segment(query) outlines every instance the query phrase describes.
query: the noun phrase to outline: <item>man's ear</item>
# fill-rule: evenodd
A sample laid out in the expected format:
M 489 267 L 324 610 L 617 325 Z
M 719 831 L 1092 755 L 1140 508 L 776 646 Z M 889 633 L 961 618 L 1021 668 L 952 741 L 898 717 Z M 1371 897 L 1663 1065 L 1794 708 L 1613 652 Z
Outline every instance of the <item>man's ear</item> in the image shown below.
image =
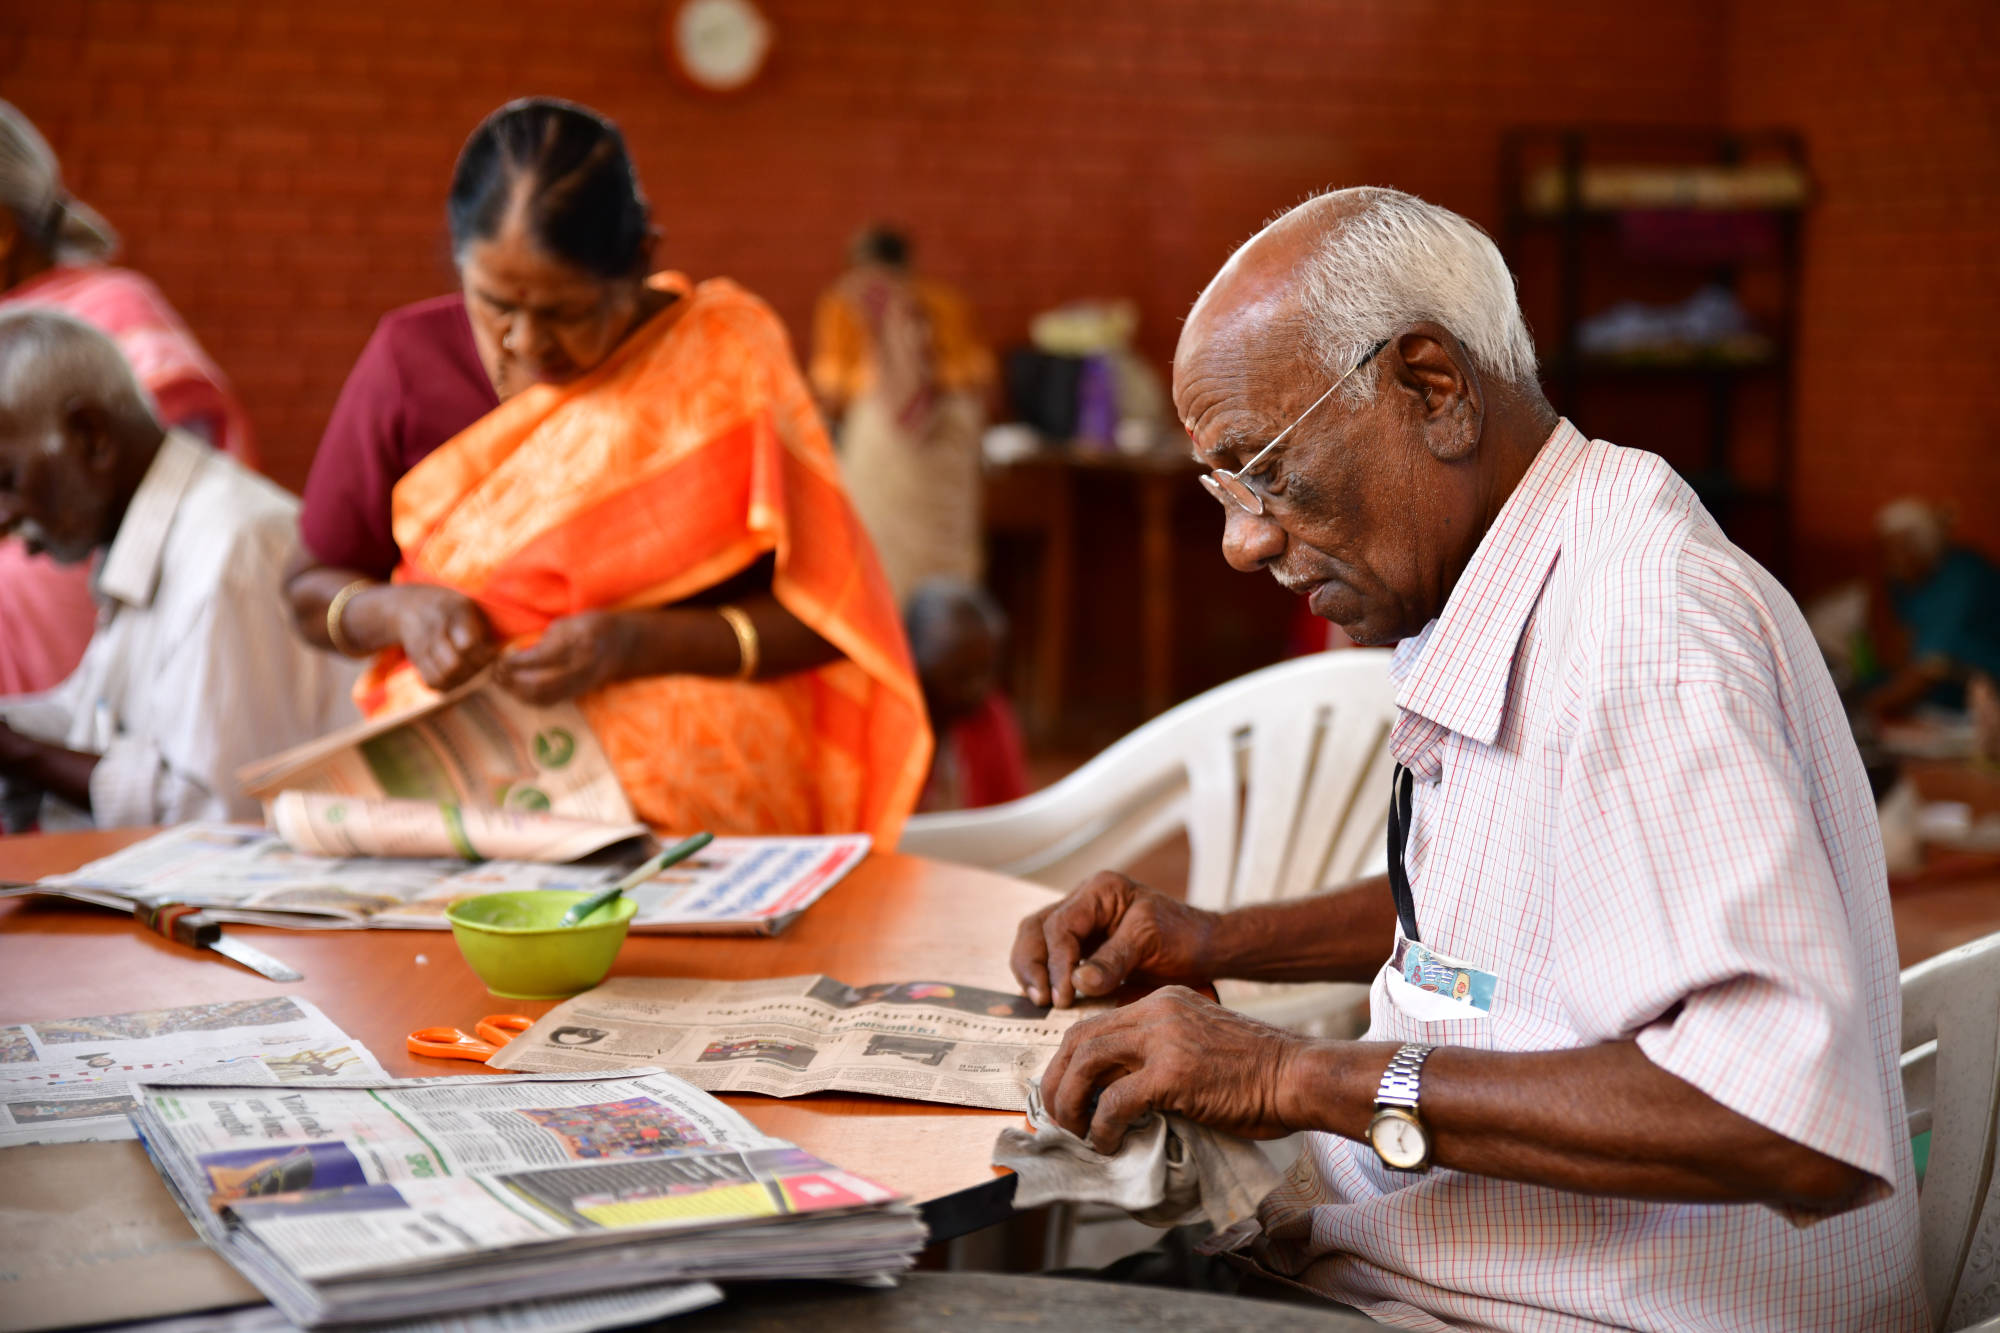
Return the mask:
M 1419 400 L 1418 411 L 1429 451 L 1441 462 L 1462 462 L 1473 456 L 1482 432 L 1484 411 L 1483 387 L 1462 344 L 1444 327 L 1424 320 L 1392 341 L 1391 373 L 1406 392 Z
M 81 400 L 73 400 L 64 406 L 63 431 L 89 471 L 100 476 L 112 476 L 118 468 L 120 452 L 109 415 L 97 404 Z

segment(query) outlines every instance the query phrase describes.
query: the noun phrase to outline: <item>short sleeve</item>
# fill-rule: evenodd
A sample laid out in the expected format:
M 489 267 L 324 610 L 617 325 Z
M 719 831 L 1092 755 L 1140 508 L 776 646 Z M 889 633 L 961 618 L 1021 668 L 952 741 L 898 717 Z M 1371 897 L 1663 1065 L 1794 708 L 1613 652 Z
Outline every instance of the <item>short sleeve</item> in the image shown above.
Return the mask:
M 323 565 L 351 569 L 378 579 L 387 579 L 402 558 L 392 533 L 392 492 L 402 473 L 403 395 L 399 372 L 385 326 L 378 326 L 345 382 L 313 460 L 304 492 L 299 531 L 306 550 Z
M 1557 915 L 1564 961 L 1556 985 L 1579 1031 L 1599 1041 L 1635 1038 L 1650 1061 L 1773 1132 L 1891 1182 L 1895 1178 L 1888 1110 L 1843 896 L 1812 810 L 1806 774 L 1791 749 L 1776 698 L 1714 681 L 1617 688 L 1585 702 L 1564 766 L 1557 829 Z
M 821 296 L 815 311 L 813 344 L 809 372 L 812 387 L 823 399 L 836 403 L 848 401 L 859 395 L 867 357 L 866 337 L 856 318 L 850 302 L 837 293 L 831 291 Z

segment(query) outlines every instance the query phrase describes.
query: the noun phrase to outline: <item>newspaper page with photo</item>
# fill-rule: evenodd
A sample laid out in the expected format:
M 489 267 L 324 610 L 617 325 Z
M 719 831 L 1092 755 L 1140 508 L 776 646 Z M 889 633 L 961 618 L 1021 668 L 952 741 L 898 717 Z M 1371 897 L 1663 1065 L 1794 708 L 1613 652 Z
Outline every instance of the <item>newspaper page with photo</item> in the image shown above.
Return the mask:
M 135 1086 L 201 1070 L 236 1083 L 305 1088 L 356 1078 L 384 1078 L 386 1073 L 363 1044 L 346 1035 L 309 1001 L 290 997 L 222 1001 L 160 1010 L 0 1025 L 0 1149 L 30 1144 L 134 1138 L 128 1114 L 136 1108 Z
M 533 706 L 478 681 L 414 708 L 373 719 L 245 767 L 237 774 L 246 794 L 261 800 L 289 790 L 332 796 L 402 799 L 463 807 L 545 813 L 615 825 L 631 824 L 634 814 L 593 731 L 576 705 Z
M 299 852 L 277 835 L 256 826 L 191 823 L 173 828 L 68 873 L 0 892 L 54 894 L 127 910 L 173 902 L 197 906 L 219 921 L 307 928 L 449 929 L 445 911 L 456 901 L 483 893 L 518 890 L 597 890 L 616 882 L 636 864 L 636 856 L 602 853 L 577 863 L 498 860 L 469 863 L 461 858 L 324 857 Z M 665 869 L 628 892 L 637 905 L 632 932 L 775 934 L 813 904 L 865 858 L 872 844 L 866 834 L 775 838 L 718 838 L 690 860 Z
M 1069 1028 L 1096 1008 L 1050 1010 L 1017 995 L 945 982 L 923 981 L 851 986 L 824 976 L 798 976 L 768 980 L 723 982 L 643 977 L 615 978 L 556 1007 L 489 1061 L 497 1069 L 575 1070 L 637 1065 L 662 1067 L 704 1089 L 786 1097 L 833 1090 L 1004 1110 L 1026 1110 L 1025 1086 L 1039 1077 Z
M 231 1086 L 145 1085 L 137 1114 L 147 1148 L 196 1228 L 289 1317 L 304 1325 L 411 1317 L 676 1280 L 769 1277 L 863 1278 L 908 1269 L 926 1234 L 916 1212 L 891 1191 L 766 1135 L 713 1098 L 657 1069 L 623 1074 L 384 1080 L 364 1088 L 293 1090 Z

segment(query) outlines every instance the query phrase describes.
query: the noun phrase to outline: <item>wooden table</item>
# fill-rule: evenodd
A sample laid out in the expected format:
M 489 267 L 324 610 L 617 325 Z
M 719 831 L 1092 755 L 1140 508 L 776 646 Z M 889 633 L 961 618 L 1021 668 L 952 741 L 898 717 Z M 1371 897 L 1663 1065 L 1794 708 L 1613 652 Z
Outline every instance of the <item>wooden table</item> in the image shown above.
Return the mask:
M 0 1021 L 34 1021 L 286 994 L 307 997 L 397 1076 L 479 1073 L 483 1065 L 407 1055 L 404 1036 L 414 1027 L 447 1023 L 467 1028 L 489 1011 L 544 1013 L 553 1003 L 493 999 L 462 960 L 449 933 L 429 931 L 310 931 L 238 926 L 229 929 L 306 974 L 303 983 L 273 983 L 211 953 L 191 951 L 149 933 L 115 912 L 52 899 L 0 899 Z M 983 871 L 892 854 L 873 854 L 778 937 L 630 936 L 612 974 L 744 979 L 824 972 L 850 984 L 932 978 L 1012 990 L 1006 957 L 1018 920 L 1051 899 L 1052 891 Z M 721 1098 L 764 1130 L 904 1193 L 920 1204 L 934 1240 L 947 1240 L 1010 1216 L 1013 1178 L 989 1165 L 994 1137 L 1016 1114 L 830 1093 L 791 1099 L 728 1095 Z M 142 830 L 0 838 L 0 880 L 25 881 L 68 870 L 147 836 Z

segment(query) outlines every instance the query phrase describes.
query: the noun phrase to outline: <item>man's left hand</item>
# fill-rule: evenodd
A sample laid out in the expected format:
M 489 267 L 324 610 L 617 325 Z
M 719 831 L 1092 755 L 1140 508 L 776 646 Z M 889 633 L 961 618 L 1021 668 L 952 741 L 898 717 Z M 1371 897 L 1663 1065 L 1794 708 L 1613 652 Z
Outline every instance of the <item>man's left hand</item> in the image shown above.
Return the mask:
M 494 669 L 496 682 L 523 701 L 533 704 L 549 704 L 571 699 L 631 674 L 628 665 L 632 650 L 632 634 L 622 612 L 588 611 L 555 620 L 532 646 L 501 654 Z
M 1315 1042 L 1239 1014 L 1179 986 L 1168 986 L 1124 1008 L 1075 1024 L 1045 1071 L 1041 1083 L 1044 1106 L 1056 1123 L 1086 1139 L 1099 1153 L 1115 1153 L 1129 1126 L 1149 1111 L 1175 1112 L 1194 1122 L 1249 1138 L 1278 1138 L 1304 1127 L 1287 1111 L 1298 1104 L 1301 1057 Z

